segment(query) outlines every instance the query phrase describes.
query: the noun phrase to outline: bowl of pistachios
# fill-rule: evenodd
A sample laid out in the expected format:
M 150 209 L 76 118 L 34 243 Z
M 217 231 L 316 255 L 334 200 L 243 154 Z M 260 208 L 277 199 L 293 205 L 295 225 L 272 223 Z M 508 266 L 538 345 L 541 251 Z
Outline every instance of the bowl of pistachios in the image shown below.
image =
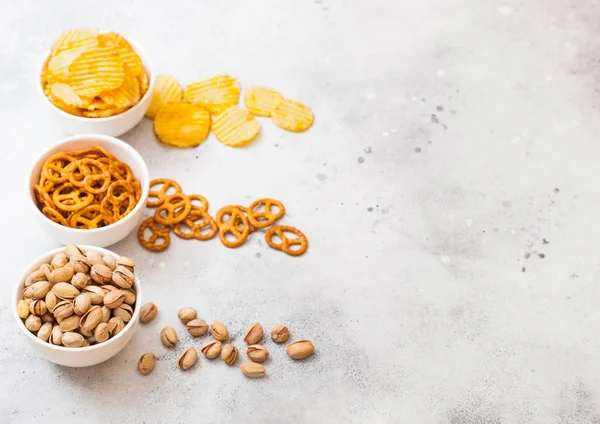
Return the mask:
M 98 364 L 111 358 L 124 348 L 135 332 L 141 310 L 141 291 L 133 260 L 102 248 L 69 244 L 65 247 L 49 251 L 32 262 L 24 271 L 15 289 L 13 312 L 17 323 L 29 344 L 47 360 L 60 365 L 72 367 L 84 367 Z

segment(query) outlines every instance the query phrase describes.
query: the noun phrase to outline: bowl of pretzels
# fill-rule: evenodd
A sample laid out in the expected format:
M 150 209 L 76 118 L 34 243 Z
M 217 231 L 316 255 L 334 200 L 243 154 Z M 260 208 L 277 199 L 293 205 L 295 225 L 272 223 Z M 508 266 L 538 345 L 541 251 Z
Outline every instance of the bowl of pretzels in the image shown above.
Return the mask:
M 61 140 L 41 155 L 31 170 L 29 184 L 29 190 L 33 212 L 42 226 L 55 240 L 64 245 L 71 243 L 94 245 L 100 247 L 111 245 L 121 240 L 134 231 L 142 220 L 149 189 L 149 174 L 147 166 L 139 153 L 132 147 L 123 141 L 113 137 L 96 134 L 74 136 Z

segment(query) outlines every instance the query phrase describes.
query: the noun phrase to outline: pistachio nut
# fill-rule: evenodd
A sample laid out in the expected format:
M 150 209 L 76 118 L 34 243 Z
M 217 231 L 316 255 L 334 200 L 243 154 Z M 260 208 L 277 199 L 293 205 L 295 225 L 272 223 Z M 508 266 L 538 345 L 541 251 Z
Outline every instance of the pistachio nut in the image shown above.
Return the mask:
M 85 342 L 84 338 L 81 334 L 72 332 L 65 332 L 62 336 L 62 344 L 66 347 L 83 347 Z
M 105 285 L 100 286 L 103 290 L 105 294 L 111 291 L 118 290 L 118 288 L 114 286 L 109 284 L 105 284 Z
M 46 305 L 44 300 L 39 299 L 34 301 L 30 304 L 30 313 L 41 317 L 43 315 L 46 313 L 47 309 Z
M 220 341 L 216 340 L 211 340 L 204 343 L 201 348 L 201 352 L 205 355 L 205 357 L 209 359 L 213 359 L 219 356 L 221 352 L 222 344 Z
M 29 316 L 30 312 L 30 306 L 28 302 L 22 299 L 18 301 L 17 308 L 18 314 L 20 318 L 25 319 Z
M 69 283 L 62 282 L 55 284 L 52 288 L 52 290 L 57 297 L 64 300 L 72 300 L 76 298 L 80 293 L 80 291 Z
M 138 362 L 138 370 L 144 375 L 146 375 L 150 373 L 154 368 L 156 364 L 156 358 L 154 354 L 155 353 L 144 353 L 146 354 L 142 355 Z
M 111 255 L 106 255 L 102 257 L 102 258 L 105 264 L 106 265 L 112 270 L 114 271 L 116 269 L 116 265 L 117 266 L 115 257 Z
M 99 343 L 103 342 L 109 339 L 110 335 L 109 331 L 109 327 L 107 323 L 101 322 L 103 323 L 98 324 L 94 331 L 94 336 L 95 340 Z
M 131 272 L 134 273 L 135 263 L 132 259 L 127 257 L 121 256 L 116 262 L 117 267 L 122 266 L 126 268 Z
M 46 342 L 48 341 L 52 331 L 53 325 L 49 322 L 45 322 L 40 328 L 37 333 L 37 337 L 43 341 Z
M 148 302 L 141 307 L 140 316 L 140 321 L 144 323 L 147 323 L 151 321 L 156 317 L 157 313 L 158 310 L 156 305 L 152 302 Z
M 118 307 L 114 309 L 113 310 L 113 316 L 120 316 L 123 320 L 127 324 L 131 319 L 133 315 L 133 308 L 129 305 L 128 305 L 124 303 Z
M 52 323 L 54 322 L 54 318 L 52 314 L 48 313 L 44 313 L 41 317 L 40 316 L 42 323 L 50 322 Z
M 217 340 L 220 341 L 224 341 L 228 340 L 229 336 L 229 334 L 227 328 L 222 322 L 218 321 L 215 320 L 210 327 L 210 331 L 212 336 Z
M 134 304 L 136 300 L 136 296 L 134 291 L 131 289 L 121 289 L 123 292 L 125 296 L 124 303 L 129 304 L 127 305 L 132 305 Z
M 61 345 L 62 343 L 62 339 L 63 333 L 59 325 L 54 325 L 52 329 L 52 331 L 48 341 L 49 341 L 50 344 L 57 345 Z
M 66 318 L 74 314 L 74 307 L 72 301 L 65 300 L 57 303 L 53 310 L 53 314 L 56 319 L 59 320 Z
M 80 327 L 78 330 L 79 333 L 83 335 L 86 339 L 94 334 L 93 333 L 92 331 L 89 331 Z M 81 323 L 81 318 L 80 321 Z
M 178 360 L 178 364 L 181 369 L 186 370 L 190 368 L 197 362 L 198 358 L 198 354 L 194 347 L 189 347 L 184 350 Z
M 41 269 L 44 273 L 46 278 L 45 279 L 46 281 L 50 281 L 50 278 L 52 270 L 51 266 L 48 264 L 42 264 L 40 267 L 40 271 Z
M 178 340 L 177 339 L 177 335 L 175 329 L 171 327 L 167 326 L 168 327 L 164 327 L 161 331 L 160 337 L 161 341 L 165 347 L 172 347 L 176 345 Z
M 178 318 L 184 323 L 186 323 L 197 318 L 197 312 L 194 308 L 190 307 L 183 307 L 185 308 L 181 308 L 178 312 Z
M 45 272 L 41 269 L 32 272 L 26 277 L 24 285 L 27 287 L 31 286 L 32 284 L 40 281 L 44 281 L 46 280 L 46 276 Z
M 286 348 L 286 352 L 289 357 L 296 360 L 303 359 L 311 355 L 314 351 L 314 347 L 312 343 L 308 340 L 300 340 L 289 344 Z
M 92 332 L 96 327 L 102 321 L 103 315 L 101 307 L 96 305 L 91 307 L 80 319 L 79 324 L 80 327 L 87 332 Z
M 83 315 L 90 309 L 91 305 L 91 296 L 85 293 L 83 293 L 79 295 L 74 299 L 74 312 L 78 315 Z
M 221 355 L 221 357 L 227 365 L 232 365 L 237 361 L 239 354 L 238 349 L 232 344 L 226 344 L 222 346 Z
M 74 269 L 66 267 L 55 269 L 50 273 L 50 282 L 56 284 L 54 283 L 66 282 L 70 282 L 74 275 Z
M 32 332 L 35 332 L 39 330 L 42 324 L 41 319 L 40 317 L 34 315 L 30 315 L 26 318 L 25 323 L 25 325 L 28 330 Z
M 109 292 L 104 296 L 103 301 L 104 305 L 110 309 L 114 309 L 121 305 L 124 301 L 125 295 L 121 290 L 114 290 Z
M 261 340 L 264 334 L 263 328 L 259 322 L 254 322 L 247 328 L 244 334 L 244 340 L 248 345 L 257 344 Z
M 77 315 L 72 315 L 67 317 L 60 320 L 59 319 L 59 323 L 60 329 L 64 332 L 68 332 L 76 330 L 80 327 L 80 317 Z
M 45 301 L 46 307 L 49 312 L 52 312 L 55 306 L 58 302 L 59 301 L 55 294 L 51 291 L 50 291 L 46 294 L 45 299 Z
M 77 255 L 72 255 L 70 258 L 70 262 L 75 272 L 89 273 L 90 271 L 90 265 L 86 257 L 82 255 L 79 255 L 75 254 Z
M 90 275 L 91 279 L 99 284 L 108 284 L 112 279 L 113 271 L 107 266 L 103 264 L 96 264 L 91 267 Z
M 98 304 L 102 304 L 105 295 L 105 291 L 100 287 L 96 286 L 86 286 L 82 291 L 82 292 L 88 294 L 91 298 L 93 306 L 94 305 Z
M 108 322 L 111 317 L 111 310 L 105 306 L 102 306 L 101 308 L 103 315 L 102 322 L 104 323 L 108 323 Z
M 94 336 L 92 334 L 91 336 L 85 337 L 85 341 L 90 345 L 93 345 L 97 343 L 97 342 Z
M 124 320 L 120 317 L 112 317 L 108 322 L 109 331 L 111 335 L 111 336 L 115 336 L 124 329 L 125 325 Z
M 105 264 L 102 258 L 102 257 L 103 256 L 96 252 L 89 251 L 85 253 L 85 256 L 88 262 L 91 266 L 98 264 L 105 265 Z
M 204 320 L 200 319 L 195 319 L 190 321 L 186 324 L 186 326 L 187 330 L 190 335 L 197 337 L 197 336 L 201 336 L 207 333 L 208 329 L 208 325 Z
M 128 268 L 121 266 L 117 266 L 117 268 L 113 271 L 112 275 L 112 279 L 114 283 L 121 288 L 128 289 L 132 287 L 135 280 L 135 276 Z
M 45 298 L 46 294 L 52 289 L 52 284 L 48 281 L 43 280 L 38 282 L 34 283 L 25 289 L 23 294 L 24 298 L 35 299 L 41 299 Z
M 64 267 L 69 261 L 66 254 L 62 253 L 58 253 L 60 254 L 55 255 L 51 261 L 50 265 L 53 270 Z
M 80 273 L 75 274 L 71 280 L 71 284 L 76 288 L 80 290 L 83 290 L 91 281 L 90 277 L 87 274 L 79 272 Z
M 257 378 L 264 377 L 265 373 L 265 368 L 263 365 L 253 362 L 246 362 L 239 367 L 243 375 L 249 378 Z
M 264 346 L 257 344 L 252 345 L 248 346 L 246 353 L 249 359 L 255 362 L 264 362 L 268 358 L 269 354 L 268 350 Z
M 75 255 L 79 255 L 83 256 L 84 254 L 83 250 L 78 247 L 79 246 L 72 244 L 68 244 L 65 248 L 64 252 L 68 258 L 69 258 Z
M 86 347 L 90 346 L 90 344 L 87 339 L 84 338 L 84 340 L 81 346 L 82 347 Z

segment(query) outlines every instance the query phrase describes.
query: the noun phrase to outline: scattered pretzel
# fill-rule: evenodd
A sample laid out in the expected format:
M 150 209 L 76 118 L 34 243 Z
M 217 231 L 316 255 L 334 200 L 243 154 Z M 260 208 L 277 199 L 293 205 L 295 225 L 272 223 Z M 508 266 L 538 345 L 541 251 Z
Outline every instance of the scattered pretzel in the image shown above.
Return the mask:
M 253 202 L 248 209 L 248 220 L 253 226 L 259 229 L 265 228 L 273 224 L 273 223 L 284 215 L 285 211 L 284 205 L 278 200 L 267 198 L 260 199 Z M 255 210 L 262 205 L 264 205 L 264 211 L 257 211 Z M 273 205 L 278 208 L 278 212 L 272 212 Z
M 279 226 L 275 226 L 269 229 L 265 235 L 265 239 L 268 245 L 274 249 L 282 251 L 291 256 L 298 256 L 303 254 L 307 250 L 308 242 L 306 236 L 301 231 L 294 227 L 281 225 Z M 297 238 L 288 238 L 285 234 L 285 232 L 296 234 Z M 278 236 L 282 243 L 275 243 L 272 239 L 274 235 Z M 299 249 L 293 251 L 290 247 L 294 245 L 300 245 Z
M 193 194 L 188 196 L 190 200 L 192 203 L 192 208 L 199 208 L 206 212 L 208 211 L 208 203 L 207 199 L 203 196 L 198 194 Z M 192 202 L 196 200 L 200 202 L 200 205 L 197 205 Z
M 168 191 L 171 187 L 175 189 L 174 195 L 176 193 L 181 193 L 181 188 L 179 184 L 173 180 L 162 178 L 153 180 L 150 183 L 149 199 L 146 204 L 147 207 L 157 207 L 163 204 L 165 200 L 168 195 Z M 151 189 L 157 185 L 162 185 L 158 191 Z M 158 200 L 150 200 L 150 198 L 155 198 Z
M 154 221 L 154 217 L 149 217 L 143 221 L 138 230 L 138 239 L 141 245 L 150 251 L 159 252 L 166 250 L 170 243 L 169 227 L 164 227 Z M 147 228 L 151 231 L 152 235 L 147 240 L 145 237 L 145 231 Z M 159 244 L 155 243 L 162 238 L 163 242 Z
M 176 193 L 167 197 L 166 197 L 162 205 L 157 208 L 154 215 L 155 221 L 160 224 L 167 226 L 173 225 L 182 221 L 187 217 L 191 209 L 191 202 L 188 196 L 182 193 Z
M 175 234 L 179 237 L 185 239 L 190 239 L 195 238 L 199 240 L 208 240 L 213 238 L 216 234 L 218 230 L 218 227 L 214 219 L 204 210 L 193 205 L 192 208 L 187 218 L 179 223 L 175 224 L 173 229 Z M 191 230 L 188 232 L 183 231 L 182 227 L 183 225 L 187 226 Z
M 242 245 L 246 240 L 250 232 L 250 228 L 248 220 L 244 212 L 235 206 L 229 205 L 220 209 L 217 213 L 216 219 L 219 230 L 219 237 L 222 243 L 227 247 L 232 248 L 236 248 Z M 235 239 L 234 241 L 227 240 L 227 234 L 231 234 Z M 226 221 L 222 220 L 226 216 L 230 218 Z

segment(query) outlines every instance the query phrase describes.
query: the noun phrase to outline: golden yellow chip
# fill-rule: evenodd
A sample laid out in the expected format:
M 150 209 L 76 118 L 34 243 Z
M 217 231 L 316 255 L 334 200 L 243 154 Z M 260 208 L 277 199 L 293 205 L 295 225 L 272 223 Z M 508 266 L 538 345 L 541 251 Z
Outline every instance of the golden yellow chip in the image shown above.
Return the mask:
M 260 125 L 256 119 L 245 110 L 238 106 L 234 105 L 226 109 L 222 112 L 214 117 L 212 128 L 215 134 L 220 141 L 225 144 L 234 147 L 241 147 L 251 142 L 260 132 Z
M 137 78 L 138 78 L 140 84 L 141 96 L 145 96 L 144 95 L 148 89 L 149 85 L 148 75 L 147 74 L 144 68 L 142 68 L 142 70 L 140 74 L 139 74 Z
M 310 108 L 301 103 L 291 100 L 285 100 L 272 112 L 271 116 L 273 121 L 278 127 L 295 132 L 300 132 L 306 130 L 312 125 L 314 118 L 313 114 Z
M 84 29 L 74 28 L 62 32 L 54 42 L 51 48 L 51 55 L 53 56 L 64 50 L 83 48 L 91 49 L 98 46 L 98 30 L 94 28 L 90 29 Z
M 150 119 L 154 119 L 159 109 L 165 104 L 173 102 L 181 102 L 183 95 L 183 89 L 177 80 L 173 77 L 160 75 L 156 77 L 152 94 L 150 105 L 145 115 Z
M 244 102 L 249 112 L 255 115 L 264 116 L 271 116 L 272 112 L 280 105 L 284 98 L 276 91 L 260 87 L 251 87 L 245 91 Z
M 198 104 L 208 109 L 211 113 L 215 114 L 219 113 L 230 106 L 237 104 L 239 99 L 240 85 L 236 79 L 228 75 L 220 75 L 214 77 L 190 83 L 186 88 L 184 95 L 185 100 L 191 103 Z
M 76 94 L 87 97 L 95 97 L 104 92 L 116 89 L 123 84 L 125 76 L 124 64 L 114 49 L 109 47 L 99 47 L 83 53 L 72 62 L 69 68 L 69 76 L 68 81 Z
M 111 106 L 105 103 L 105 102 L 98 98 L 94 98 L 90 104 L 85 108 L 90 111 L 97 110 L 103 110 L 111 108 Z
M 77 116 L 83 116 L 81 109 L 66 104 L 62 101 L 54 96 L 51 92 L 49 87 L 46 87 L 45 92 L 47 98 L 57 107 L 67 113 Z
M 117 108 L 128 108 L 138 103 L 141 97 L 139 82 L 137 78 L 133 76 L 129 68 L 126 65 L 125 70 L 125 76 L 123 84 L 119 88 L 99 94 L 99 98 L 107 104 Z
M 49 85 L 48 87 L 50 92 L 52 96 L 59 100 L 68 106 L 80 108 L 85 108 L 91 103 L 92 99 L 78 96 L 68 84 L 64 83 L 57 82 Z
M 99 118 L 108 117 L 116 115 L 125 111 L 125 108 L 119 108 L 111 107 L 105 109 L 87 110 L 83 110 L 82 113 L 84 117 Z
M 84 52 L 90 49 L 84 48 L 78 48 L 76 49 L 70 49 L 62 51 L 56 55 L 51 57 L 48 63 L 48 79 L 56 81 L 68 81 L 69 67 L 72 62 Z
M 138 76 L 141 72 L 143 68 L 141 59 L 133 49 L 127 40 L 119 34 L 114 32 L 98 35 L 98 40 L 100 47 L 112 47 L 116 49 L 121 59 L 130 69 L 134 76 Z
M 154 125 L 154 130 L 158 138 L 163 142 L 167 144 L 179 147 L 194 147 L 200 144 L 207 138 L 210 128 L 211 119 L 209 111 L 200 106 L 182 102 L 169 103 L 160 108 L 155 118 Z

